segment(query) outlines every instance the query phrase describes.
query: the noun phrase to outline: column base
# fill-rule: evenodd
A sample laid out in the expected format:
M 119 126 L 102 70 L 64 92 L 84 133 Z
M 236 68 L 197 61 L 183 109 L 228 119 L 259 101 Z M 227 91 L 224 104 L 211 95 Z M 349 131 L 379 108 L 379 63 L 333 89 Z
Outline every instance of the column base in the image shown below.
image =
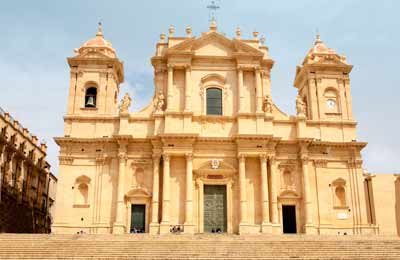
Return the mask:
M 193 227 L 196 227 L 192 224 L 184 224 L 184 233 L 187 234 L 192 234 L 196 233 L 194 231 L 195 228 Z
M 261 233 L 272 234 L 272 227 L 271 223 L 262 223 L 261 226 Z
M 170 223 L 160 223 L 159 228 L 159 234 L 169 234 L 170 232 Z
M 307 224 L 304 226 L 304 230 L 305 234 L 318 234 L 317 230 L 315 226 L 311 224 Z
M 253 233 L 252 231 L 253 225 L 250 225 L 246 223 L 243 223 L 239 224 L 239 235 L 242 234 L 248 234 Z
M 114 223 L 113 228 L 113 234 L 124 234 L 125 232 L 126 226 L 121 223 Z
M 271 224 L 272 234 L 282 234 L 281 225 L 279 224 Z
M 152 236 L 153 235 L 159 234 L 160 224 L 158 223 L 150 223 L 149 228 L 149 232 Z

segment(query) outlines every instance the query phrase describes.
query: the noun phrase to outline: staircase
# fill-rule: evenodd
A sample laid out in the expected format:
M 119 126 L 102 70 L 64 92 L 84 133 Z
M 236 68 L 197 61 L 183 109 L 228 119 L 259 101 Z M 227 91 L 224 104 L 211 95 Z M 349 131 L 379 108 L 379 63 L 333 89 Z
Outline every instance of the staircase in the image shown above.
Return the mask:
M 168 235 L 152 236 L 147 234 L 125 235 L 56 235 L 22 234 L 0 234 L 0 259 L 205 259 L 349 259 L 400 259 L 400 238 L 396 237 L 372 236 L 323 236 L 301 235 L 241 235 L 210 234 L 192 235 Z

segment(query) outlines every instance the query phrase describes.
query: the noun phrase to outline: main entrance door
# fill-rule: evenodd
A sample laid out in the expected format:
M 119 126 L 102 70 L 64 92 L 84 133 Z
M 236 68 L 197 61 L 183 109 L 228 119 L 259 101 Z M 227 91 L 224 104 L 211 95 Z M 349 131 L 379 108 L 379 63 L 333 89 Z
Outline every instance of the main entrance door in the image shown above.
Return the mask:
M 144 233 L 145 231 L 145 205 L 132 205 L 131 210 L 131 227 L 130 232 L 133 233 Z
M 282 209 L 283 227 L 283 233 L 297 233 L 296 222 L 296 207 L 293 205 L 282 205 Z
M 227 206 L 226 185 L 204 185 L 204 232 L 213 232 L 217 233 L 222 232 L 227 232 Z

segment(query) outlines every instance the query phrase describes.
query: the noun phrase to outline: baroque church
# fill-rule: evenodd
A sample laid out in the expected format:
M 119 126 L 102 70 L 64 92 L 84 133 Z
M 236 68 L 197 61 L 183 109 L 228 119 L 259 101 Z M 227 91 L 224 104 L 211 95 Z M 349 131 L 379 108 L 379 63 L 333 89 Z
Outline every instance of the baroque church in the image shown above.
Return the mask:
M 298 94 L 293 103 L 297 111 L 296 115 L 286 114 L 276 106 L 271 95 L 271 73 L 274 63 L 264 42 L 255 31 L 252 39 L 244 39 L 239 27 L 233 40 L 218 32 L 216 22 L 211 22 L 209 30 L 196 37 L 188 26 L 185 36 L 176 36 L 174 27 L 170 26 L 168 36 L 161 34 L 151 61 L 154 71 L 154 95 L 150 103 L 138 112 L 128 112 L 133 101 L 127 93 L 119 102 L 120 84 L 124 82 L 124 65 L 109 41 L 104 38 L 101 23 L 95 37 L 82 44 L 68 60 L 70 68 L 70 78 L 67 113 L 64 117 L 64 136 L 54 138 L 60 147 L 58 183 L 55 218 L 52 230 L 56 233 L 76 233 L 105 234 L 140 233 L 163 234 L 172 232 L 195 233 L 226 233 L 237 234 L 260 233 L 277 234 L 288 233 L 323 234 L 379 234 L 380 214 L 373 205 L 380 196 L 373 183 L 374 175 L 363 171 L 361 151 L 367 144 L 356 139 L 357 123 L 353 117 L 350 78 L 352 67 L 343 55 L 328 47 L 318 36 L 295 73 L 294 85 Z M 395 233 L 400 224 L 397 208 L 388 207 L 386 223 Z M 399 176 L 391 174 L 389 184 L 400 189 Z M 396 193 L 390 197 L 398 202 Z

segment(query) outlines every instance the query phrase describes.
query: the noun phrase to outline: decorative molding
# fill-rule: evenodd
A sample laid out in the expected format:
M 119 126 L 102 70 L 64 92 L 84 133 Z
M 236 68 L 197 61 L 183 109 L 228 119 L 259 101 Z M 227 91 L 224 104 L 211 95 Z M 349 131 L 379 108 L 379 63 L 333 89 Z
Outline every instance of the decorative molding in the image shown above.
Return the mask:
M 74 158 L 70 156 L 59 156 L 59 164 L 62 165 L 72 165 L 74 160 Z
M 314 164 L 316 168 L 326 168 L 327 166 L 328 160 L 324 159 L 317 159 L 312 161 L 314 161 Z

